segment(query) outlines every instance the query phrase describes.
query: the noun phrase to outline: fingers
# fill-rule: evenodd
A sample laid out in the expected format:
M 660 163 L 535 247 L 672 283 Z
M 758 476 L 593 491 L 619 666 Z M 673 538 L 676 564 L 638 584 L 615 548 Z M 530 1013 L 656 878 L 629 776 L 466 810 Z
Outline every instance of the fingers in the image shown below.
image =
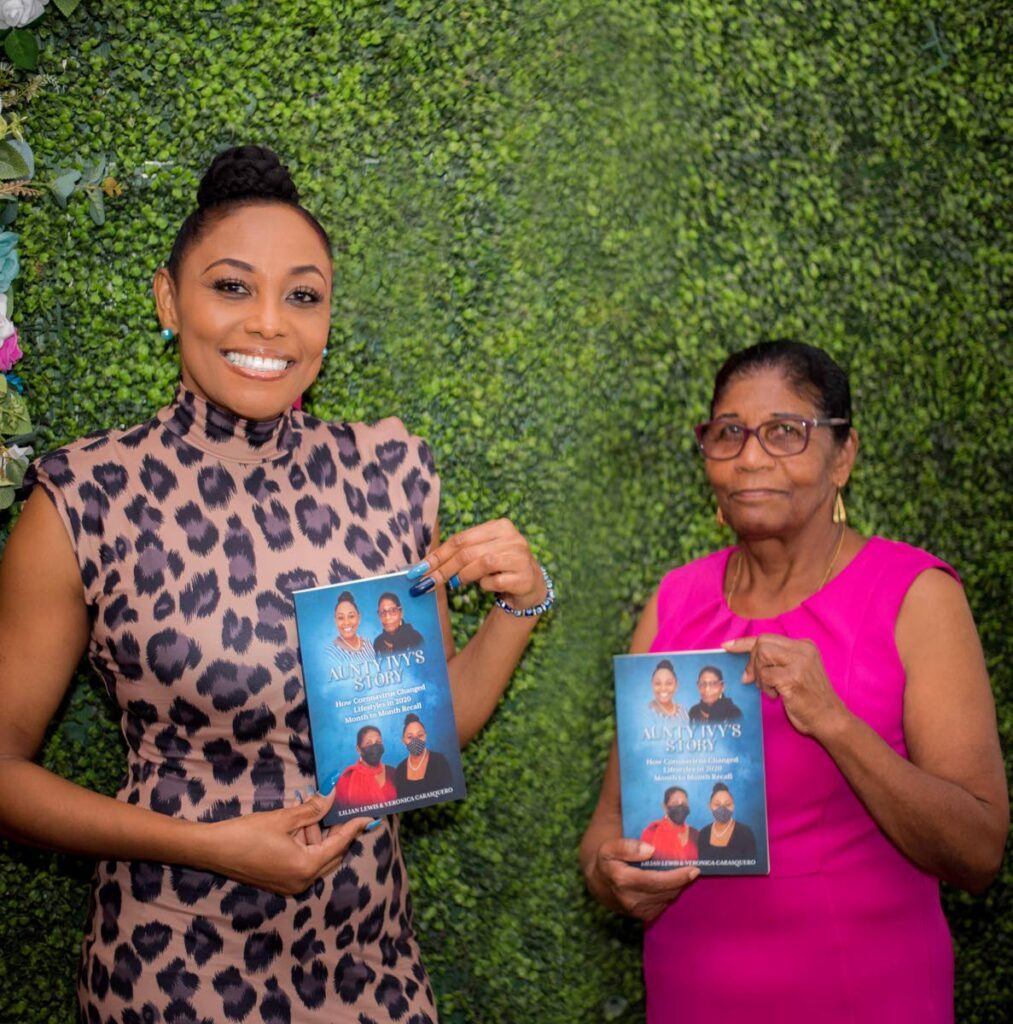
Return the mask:
M 700 876 L 700 868 L 696 866 L 689 866 L 670 870 L 646 870 L 642 868 L 628 868 L 629 871 L 635 871 L 638 877 L 636 887 L 640 892 L 659 894 L 680 890 Z
M 484 590 L 513 593 L 519 584 L 526 590 L 531 589 L 536 577 L 533 560 L 525 543 L 518 544 L 500 543 L 479 548 L 463 548 L 440 569 L 434 570 L 432 576 L 437 583 L 448 581 L 456 575 L 460 585 L 477 582 Z
M 454 587 L 477 582 L 484 590 L 509 595 L 530 596 L 537 604 L 539 588 L 545 589 L 544 579 L 525 539 L 508 519 L 501 519 L 481 524 L 455 534 L 429 553 L 425 561 L 409 570 L 409 578 L 415 580 L 411 593 L 417 596 L 427 592 L 435 587 L 452 581 Z
M 332 826 L 327 835 L 314 849 L 317 858 L 316 877 L 327 875 L 340 866 L 350 845 L 375 819 L 368 817 L 356 817 L 337 826 Z
M 424 575 L 431 575 L 434 570 L 445 569 L 447 563 L 463 548 L 478 546 L 513 536 L 523 539 L 509 519 L 503 518 L 488 521 L 466 529 L 451 536 L 426 555 L 425 563 L 429 567 L 414 578 L 419 578 Z M 453 573 L 443 572 L 442 580 L 448 580 Z

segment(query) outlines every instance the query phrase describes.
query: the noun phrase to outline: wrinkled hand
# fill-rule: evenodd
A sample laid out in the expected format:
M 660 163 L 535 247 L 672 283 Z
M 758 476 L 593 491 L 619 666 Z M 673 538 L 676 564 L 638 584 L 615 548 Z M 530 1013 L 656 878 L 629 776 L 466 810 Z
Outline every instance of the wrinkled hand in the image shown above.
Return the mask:
M 508 518 L 489 521 L 454 534 L 428 553 L 424 563 L 428 568 L 417 577 L 416 586 L 431 578 L 435 585 L 448 583 L 457 578 L 456 586 L 476 582 L 484 590 L 501 594 L 513 608 L 522 609 L 537 605 L 547 597 L 547 588 L 540 568 L 526 540 Z
M 593 867 L 596 880 L 608 890 L 625 913 L 646 923 L 654 921 L 701 873 L 698 867 L 688 867 L 671 870 L 650 870 L 635 866 L 637 862 L 648 860 L 654 853 L 654 846 L 633 839 L 621 838 L 606 841 L 599 847 Z
M 802 734 L 819 739 L 843 720 L 850 713 L 829 683 L 818 648 L 812 641 L 792 639 L 772 634 L 763 634 L 757 637 L 741 638 L 723 645 L 724 649 L 734 653 L 749 653 L 750 657 L 742 678 L 742 682 L 756 682 L 767 696 L 780 697 L 788 718 L 794 728 Z
M 318 824 L 331 808 L 333 796 L 316 795 L 300 805 L 272 811 L 257 812 L 205 826 L 211 830 L 212 853 L 203 866 L 241 882 L 288 896 L 304 892 L 316 879 L 331 873 L 339 866 L 352 842 L 373 819 L 366 817 L 358 817 L 327 830 L 326 837 L 321 832 Z

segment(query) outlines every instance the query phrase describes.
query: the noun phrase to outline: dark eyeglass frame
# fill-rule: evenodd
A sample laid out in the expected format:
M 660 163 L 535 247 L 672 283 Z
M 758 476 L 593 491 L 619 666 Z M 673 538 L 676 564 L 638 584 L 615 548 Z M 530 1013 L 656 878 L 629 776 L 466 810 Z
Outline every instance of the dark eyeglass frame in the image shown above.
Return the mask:
M 713 461 L 728 461 L 741 455 L 750 436 L 755 436 L 762 450 L 773 458 L 787 458 L 802 454 L 808 447 L 813 429 L 822 426 L 841 426 L 850 425 L 850 421 L 842 418 L 809 418 L 787 415 L 772 418 L 754 427 L 748 427 L 733 420 L 716 419 L 696 425 L 693 429 L 697 439 L 698 449 L 705 459 Z M 802 447 L 796 452 L 789 453 L 772 451 L 765 444 L 760 432 L 767 426 L 786 421 L 801 424 L 804 428 L 804 439 Z M 722 456 L 709 455 L 704 449 L 703 442 L 704 432 L 715 424 L 733 424 L 742 430 L 741 445 L 734 454 Z

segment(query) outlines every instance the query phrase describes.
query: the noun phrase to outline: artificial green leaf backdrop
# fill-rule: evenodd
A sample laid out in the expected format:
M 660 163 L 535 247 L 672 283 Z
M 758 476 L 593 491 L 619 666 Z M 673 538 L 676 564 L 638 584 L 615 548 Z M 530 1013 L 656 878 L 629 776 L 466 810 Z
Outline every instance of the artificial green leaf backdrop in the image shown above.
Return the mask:
M 397 414 L 432 442 L 443 478 L 443 533 L 495 515 L 513 516 L 558 580 L 562 606 L 543 624 L 494 721 L 466 753 L 469 801 L 404 819 L 421 942 L 446 1022 L 562 1024 L 643 1021 L 637 929 L 594 907 L 576 870 L 576 846 L 595 800 L 610 738 L 610 656 L 626 647 L 637 612 L 668 567 L 723 545 L 688 429 L 705 414 L 712 374 L 726 353 L 765 336 L 793 335 L 828 348 L 852 373 L 862 451 L 847 501 L 858 527 L 928 547 L 960 569 L 981 628 L 1008 743 L 1011 727 L 1007 584 L 1011 573 L 1008 402 L 1011 378 L 1005 303 L 1010 173 L 1003 123 L 1009 68 L 1001 4 L 762 0 L 385 0 L 192 0 L 89 0 L 40 27 L 40 68 L 56 77 L 32 105 L 32 148 L 65 211 L 50 196 L 22 204 L 18 304 L 31 406 L 47 445 L 141 419 L 170 398 L 177 365 L 159 336 L 148 287 L 211 155 L 228 145 L 255 140 L 277 148 L 337 244 L 332 354 L 308 401 L 314 413 L 352 419 Z M 5 846 L 0 867 L 3 914 L 0 1021 L 69 1021 L 89 868 L 83 861 Z M 1000 1021 L 1011 999 L 1009 871 L 983 898 L 944 893 L 958 951 L 958 1020 Z M 83 784 L 112 791 L 121 771 L 120 741 L 98 684 L 83 675 L 46 741 L 46 764 Z M 473 629 L 485 604 L 471 591 L 454 598 L 459 640 Z M 124 190 L 100 191 L 106 173 Z M 73 168 L 93 183 L 79 191 Z

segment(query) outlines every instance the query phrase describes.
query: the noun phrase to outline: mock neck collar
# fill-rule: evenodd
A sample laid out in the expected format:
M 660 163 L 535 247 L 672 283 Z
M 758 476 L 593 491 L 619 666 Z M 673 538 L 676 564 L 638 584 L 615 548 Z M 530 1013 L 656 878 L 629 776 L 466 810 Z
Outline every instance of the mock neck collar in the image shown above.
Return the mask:
M 173 402 L 159 412 L 158 418 L 166 429 L 190 445 L 223 460 L 241 462 L 259 462 L 270 461 L 291 452 L 300 442 L 301 413 L 289 410 L 270 420 L 252 420 L 243 418 L 221 408 L 192 392 L 179 381 Z

